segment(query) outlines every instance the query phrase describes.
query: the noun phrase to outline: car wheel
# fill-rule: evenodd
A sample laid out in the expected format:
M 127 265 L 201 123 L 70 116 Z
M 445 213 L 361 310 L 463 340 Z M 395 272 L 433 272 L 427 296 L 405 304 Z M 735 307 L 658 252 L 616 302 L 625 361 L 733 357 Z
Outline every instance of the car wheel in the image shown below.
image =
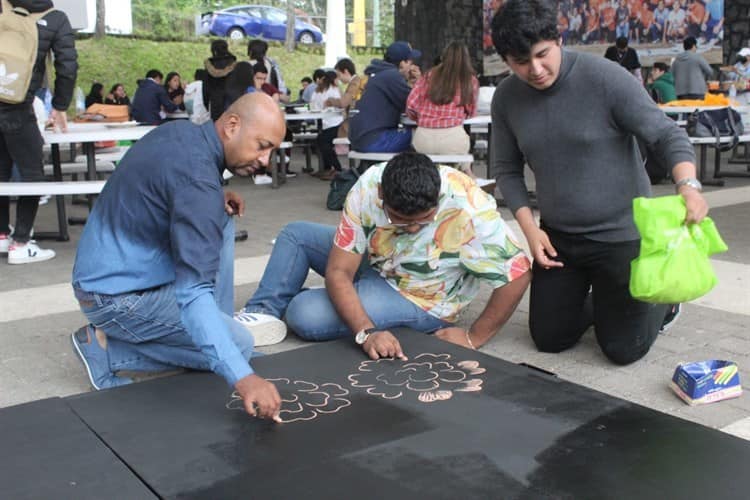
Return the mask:
M 302 31 L 298 37 L 298 41 L 303 44 L 311 44 L 315 42 L 315 40 L 314 36 L 311 32 L 307 31 Z
M 244 31 L 240 28 L 235 27 L 230 29 L 227 33 L 227 35 L 230 39 L 235 40 L 240 40 L 244 39 L 245 35 Z

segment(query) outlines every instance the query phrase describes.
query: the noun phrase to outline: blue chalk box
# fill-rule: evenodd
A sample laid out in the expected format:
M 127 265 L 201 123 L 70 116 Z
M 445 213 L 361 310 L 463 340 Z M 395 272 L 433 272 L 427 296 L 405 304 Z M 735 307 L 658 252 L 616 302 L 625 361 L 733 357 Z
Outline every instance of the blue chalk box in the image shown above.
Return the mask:
M 738 367 L 735 362 L 720 360 L 699 361 L 701 362 L 682 363 L 676 367 L 670 386 L 677 395 L 689 405 L 694 405 L 710 403 L 741 396 L 742 392 L 739 377 Z

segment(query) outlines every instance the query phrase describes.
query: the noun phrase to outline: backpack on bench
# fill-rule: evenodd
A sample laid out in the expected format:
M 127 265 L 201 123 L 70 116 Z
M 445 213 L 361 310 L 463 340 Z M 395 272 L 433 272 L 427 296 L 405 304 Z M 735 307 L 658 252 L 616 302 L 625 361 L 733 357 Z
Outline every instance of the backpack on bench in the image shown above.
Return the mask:
M 739 136 L 744 133 L 744 128 L 739 113 L 731 108 L 727 107 L 718 109 L 700 111 L 696 110 L 688 117 L 687 124 L 687 132 L 690 137 L 716 137 L 716 149 L 723 152 L 731 150 L 736 147 L 739 141 Z M 732 141 L 726 144 L 720 142 L 721 137 L 733 137 Z

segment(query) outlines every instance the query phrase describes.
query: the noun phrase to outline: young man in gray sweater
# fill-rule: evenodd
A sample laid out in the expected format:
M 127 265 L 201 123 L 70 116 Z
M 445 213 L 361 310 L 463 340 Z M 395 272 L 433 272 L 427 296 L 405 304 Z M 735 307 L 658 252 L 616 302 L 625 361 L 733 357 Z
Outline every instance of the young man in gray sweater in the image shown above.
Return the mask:
M 650 195 L 650 185 L 635 139 L 641 139 L 672 167 L 672 177 L 687 206 L 687 223 L 694 223 L 706 216 L 708 209 L 696 176 L 694 151 L 686 134 L 657 107 L 642 86 L 620 66 L 597 56 L 563 50 L 557 31 L 555 2 L 547 0 L 508 0 L 498 11 L 492 22 L 493 44 L 514 73 L 498 86 L 492 104 L 492 138 L 493 164 L 503 196 L 521 226 L 534 258 L 529 327 L 538 350 L 557 353 L 575 345 L 588 327 L 594 325 L 598 343 L 606 356 L 616 364 L 629 364 L 647 354 L 666 318 L 669 306 L 648 304 L 633 299 L 629 292 L 630 261 L 639 254 L 639 236 L 632 217 L 632 198 Z M 525 162 L 534 170 L 541 222 L 538 227 L 530 208 L 523 172 Z

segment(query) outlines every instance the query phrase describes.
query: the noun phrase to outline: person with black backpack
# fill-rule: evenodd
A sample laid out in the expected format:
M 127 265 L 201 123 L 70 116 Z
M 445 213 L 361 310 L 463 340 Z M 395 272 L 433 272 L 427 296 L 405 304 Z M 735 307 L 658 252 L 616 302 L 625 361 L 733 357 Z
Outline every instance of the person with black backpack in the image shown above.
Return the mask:
M 58 130 L 67 131 L 66 111 L 72 99 L 78 69 L 74 35 L 66 14 L 54 8 L 51 0 L 2 0 L 0 15 L 0 182 L 10 181 L 12 165 L 17 164 L 23 181 L 36 182 L 44 180 L 42 147 L 44 141 L 38 127 L 32 104 L 35 94 L 42 84 L 46 66 L 45 61 L 51 50 L 54 54 L 55 78 L 50 120 Z M 55 257 L 54 250 L 42 249 L 30 238 L 38 207 L 39 196 L 24 196 L 19 198 L 14 233 L 10 235 L 10 197 L 0 197 L 0 253 L 8 253 L 8 264 L 20 264 L 44 261 Z M 18 30 L 22 30 L 31 38 L 22 44 L 16 43 Z M 12 84 L 27 80 L 29 85 L 16 93 Z M 25 56 L 29 56 L 24 65 L 12 66 Z

